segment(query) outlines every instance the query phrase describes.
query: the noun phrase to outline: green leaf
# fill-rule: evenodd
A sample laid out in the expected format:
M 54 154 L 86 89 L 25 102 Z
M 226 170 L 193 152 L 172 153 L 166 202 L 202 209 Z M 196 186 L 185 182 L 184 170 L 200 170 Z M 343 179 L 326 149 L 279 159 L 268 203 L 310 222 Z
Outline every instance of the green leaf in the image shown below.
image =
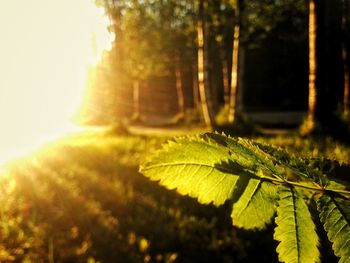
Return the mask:
M 257 143 L 246 139 L 229 137 L 215 133 L 206 133 L 201 135 L 177 139 L 166 144 L 163 148 L 141 167 L 140 171 L 146 176 L 171 189 L 176 189 L 181 194 L 197 198 L 199 202 L 207 204 L 212 202 L 216 205 L 221 205 L 230 199 L 233 204 L 233 210 L 231 214 L 233 225 L 247 229 L 263 229 L 273 219 L 278 204 L 274 238 L 280 242 L 277 248 L 280 260 L 286 262 L 318 262 L 320 257 L 318 246 L 318 238 L 313 220 L 307 205 L 304 199 L 309 198 L 318 199 L 317 203 L 320 217 L 329 238 L 333 243 L 335 254 L 341 258 L 340 262 L 350 262 L 350 201 L 345 197 L 350 196 L 348 183 L 335 178 L 337 168 L 348 168 L 343 165 L 339 165 L 336 161 L 327 161 L 311 159 L 304 159 L 290 155 L 284 151 L 270 146 Z M 333 172 L 335 177 L 330 180 L 329 175 Z M 348 174 L 345 169 L 341 169 L 344 174 Z
M 216 144 L 198 137 L 182 138 L 168 144 L 147 162 L 141 167 L 140 171 L 152 180 L 160 181 L 160 183 L 170 189 L 176 188 L 180 194 L 187 195 L 197 198 L 199 202 L 206 204 L 212 202 L 216 205 L 221 205 L 232 196 L 236 184 L 238 180 L 238 173 L 245 172 L 242 170 L 237 172 L 238 166 L 232 167 L 223 164 L 228 161 L 228 150 Z
M 276 186 L 270 183 L 263 182 L 259 179 L 251 178 L 243 193 L 237 202 L 233 206 L 233 210 L 231 216 L 233 223 L 233 225 L 247 229 L 261 229 L 265 228 L 266 224 L 270 223 L 273 216 L 275 212 L 275 201 L 277 196 L 276 191 Z
M 232 160 L 233 160 L 250 172 L 255 173 L 263 171 L 265 173 L 269 175 L 276 176 L 281 176 L 284 172 L 283 168 L 275 165 L 275 158 L 270 155 L 262 150 L 250 140 L 241 138 L 235 138 L 229 137 L 215 133 L 207 133 L 202 136 L 210 139 L 226 147 L 229 151 L 230 156 Z
M 317 202 L 319 213 L 320 211 L 320 219 L 323 224 L 328 236 L 329 240 L 333 243 L 332 247 L 336 256 L 340 257 L 340 263 L 350 262 L 350 201 L 342 198 L 334 197 L 324 194 Z
M 285 179 L 291 182 L 294 181 L 303 181 L 305 184 L 321 185 L 325 186 L 328 181 L 327 177 L 320 171 L 308 163 L 312 160 L 294 156 L 293 154 L 289 154 L 286 150 L 283 150 L 279 148 L 275 148 L 269 145 L 255 142 L 253 143 L 263 151 L 271 156 L 274 160 L 275 164 L 284 168 L 284 175 Z M 314 163 L 314 161 L 311 162 Z
M 309 210 L 302 197 L 295 189 L 287 187 L 280 187 L 278 192 L 280 198 L 278 204 L 276 222 L 276 226 L 274 235 L 274 239 L 280 242 L 277 248 L 280 262 L 291 262 L 295 263 L 310 262 L 318 262 L 320 255 L 318 248 L 319 241 L 318 240 L 318 236 L 315 230 L 315 225 Z

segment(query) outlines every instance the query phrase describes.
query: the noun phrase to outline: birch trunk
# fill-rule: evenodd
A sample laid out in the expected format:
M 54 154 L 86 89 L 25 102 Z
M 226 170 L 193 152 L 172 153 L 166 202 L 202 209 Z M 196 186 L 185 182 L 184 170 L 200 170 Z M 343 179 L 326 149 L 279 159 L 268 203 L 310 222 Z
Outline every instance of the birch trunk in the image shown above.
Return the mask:
M 204 1 L 200 0 L 199 5 L 199 18 L 197 23 L 198 53 L 198 81 L 200 101 L 204 120 L 205 124 L 209 127 L 213 127 L 213 121 L 211 113 L 209 108 L 207 92 L 208 87 L 206 86 L 207 82 L 205 80 L 206 76 L 205 75 L 206 71 L 205 66 L 204 41 L 204 15 L 203 17 L 204 9 Z
M 237 17 L 237 22 L 234 28 L 234 36 L 233 45 L 232 60 L 231 81 L 230 99 L 229 102 L 229 113 L 228 119 L 229 123 L 234 123 L 236 118 L 237 95 L 238 79 L 238 56 L 239 44 L 240 30 L 239 17 Z M 237 11 L 235 15 L 239 16 L 239 11 Z M 237 8 L 239 8 L 238 6 L 237 4 Z
M 307 133 L 314 129 L 315 125 L 315 121 L 316 99 L 316 19 L 315 0 L 309 0 L 309 84 L 308 107 L 308 111 L 306 121 L 306 125 L 304 133 Z
M 231 73 L 230 94 L 229 106 L 228 115 L 228 122 L 232 124 L 236 121 L 237 117 L 238 102 L 238 95 L 242 95 L 242 92 L 238 92 L 239 78 L 239 70 L 240 72 L 239 66 L 242 64 L 239 59 L 243 57 L 239 55 L 240 51 L 240 36 L 242 21 L 242 10 L 244 5 L 243 0 L 236 0 L 235 15 L 235 23 L 233 35 L 232 63 Z

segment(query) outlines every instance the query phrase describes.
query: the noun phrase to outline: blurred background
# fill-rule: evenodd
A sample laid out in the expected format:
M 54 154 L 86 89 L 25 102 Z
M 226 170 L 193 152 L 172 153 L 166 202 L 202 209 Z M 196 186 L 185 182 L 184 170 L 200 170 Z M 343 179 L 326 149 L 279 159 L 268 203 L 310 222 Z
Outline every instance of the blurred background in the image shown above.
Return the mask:
M 172 137 L 217 130 L 277 146 L 299 157 L 337 160 L 348 169 L 350 164 L 349 129 L 350 0 L 73 0 L 17 0 L 0 0 L 0 262 L 261 262 L 278 262 L 276 251 L 277 242 L 273 240 L 274 223 L 261 232 L 247 231 L 232 226 L 230 215 L 233 203 L 228 202 L 220 207 L 199 204 L 196 200 L 166 189 L 139 174 L 139 165 Z M 314 217 L 318 229 L 322 262 L 337 262 L 320 222 Z
M 300 125 L 310 110 L 320 125 L 327 126 L 331 115 L 344 116 L 348 115 L 349 93 L 349 55 L 349 5 L 348 1 L 319 1 L 316 5 L 311 1 L 300 0 L 296 1 L 254 1 L 205 0 L 201 1 L 107 1 L 103 3 L 113 24 L 112 28 L 117 36 L 108 59 L 97 68 L 96 84 L 98 88 L 91 88 L 92 92 L 88 114 L 88 122 L 96 122 L 108 123 L 124 118 L 140 121 L 149 124 L 162 124 L 173 121 L 203 121 L 209 126 L 226 123 L 233 123 L 235 119 L 249 119 L 254 122 L 261 122 L 268 125 L 295 126 Z

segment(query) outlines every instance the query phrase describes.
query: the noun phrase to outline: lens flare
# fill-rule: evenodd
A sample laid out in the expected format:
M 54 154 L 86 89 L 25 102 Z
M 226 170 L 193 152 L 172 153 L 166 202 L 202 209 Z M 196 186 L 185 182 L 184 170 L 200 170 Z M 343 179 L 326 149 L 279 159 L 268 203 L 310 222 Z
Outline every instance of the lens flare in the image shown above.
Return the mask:
M 96 6 L 93 0 L 1 0 L 0 5 L 0 146 L 0 164 L 28 153 L 37 148 L 44 143 L 72 131 L 72 117 L 77 113 L 82 102 L 87 76 L 88 69 L 96 65 L 101 57 L 104 51 L 110 49 L 115 36 L 108 29 L 110 22 L 103 9 Z

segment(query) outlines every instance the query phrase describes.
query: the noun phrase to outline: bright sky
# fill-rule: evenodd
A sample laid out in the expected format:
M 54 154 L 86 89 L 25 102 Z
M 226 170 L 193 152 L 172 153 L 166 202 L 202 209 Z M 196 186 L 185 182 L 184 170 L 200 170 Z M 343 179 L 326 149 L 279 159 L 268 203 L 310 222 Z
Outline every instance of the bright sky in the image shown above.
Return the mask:
M 92 0 L 0 0 L 0 7 L 0 149 L 0 163 L 29 152 L 36 148 L 44 142 L 67 133 L 72 129 L 71 119 L 78 109 L 84 92 L 87 66 L 96 64 L 104 50 L 110 48 L 114 37 L 107 29 L 109 22 L 102 9 L 95 6 Z

